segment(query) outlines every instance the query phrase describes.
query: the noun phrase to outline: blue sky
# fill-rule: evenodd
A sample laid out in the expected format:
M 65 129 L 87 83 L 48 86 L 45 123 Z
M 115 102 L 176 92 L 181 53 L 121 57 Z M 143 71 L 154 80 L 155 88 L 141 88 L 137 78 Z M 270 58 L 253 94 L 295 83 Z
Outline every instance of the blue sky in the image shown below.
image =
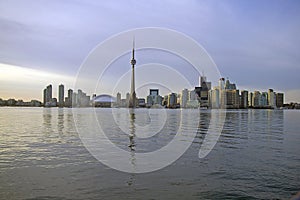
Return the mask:
M 130 29 L 145 27 L 159 27 L 172 29 L 183 33 L 191 37 L 204 47 L 215 62 L 223 77 L 227 77 L 238 85 L 240 89 L 255 90 L 253 89 L 265 90 L 272 88 L 286 93 L 286 101 L 300 101 L 300 65 L 300 2 L 296 0 L 281 0 L 263 1 L 259 0 L 189 1 L 94 1 L 57 0 L 47 1 L 26 0 L 22 1 L 12 0 L 8 1 L 0 0 L 0 97 L 5 98 L 42 99 L 42 90 L 48 83 L 52 83 L 55 90 L 59 83 L 64 83 L 67 87 L 72 87 L 73 81 L 83 60 L 95 46 L 111 36 Z M 129 53 L 126 58 L 130 59 Z

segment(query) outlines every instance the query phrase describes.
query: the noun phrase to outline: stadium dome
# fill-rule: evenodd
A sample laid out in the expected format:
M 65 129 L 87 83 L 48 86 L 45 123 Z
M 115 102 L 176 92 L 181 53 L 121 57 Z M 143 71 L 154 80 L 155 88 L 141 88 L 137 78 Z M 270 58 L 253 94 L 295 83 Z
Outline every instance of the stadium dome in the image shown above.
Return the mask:
M 96 96 L 93 100 L 93 103 L 95 107 L 111 107 L 112 103 L 115 103 L 116 102 L 116 98 L 110 95 L 104 94 Z

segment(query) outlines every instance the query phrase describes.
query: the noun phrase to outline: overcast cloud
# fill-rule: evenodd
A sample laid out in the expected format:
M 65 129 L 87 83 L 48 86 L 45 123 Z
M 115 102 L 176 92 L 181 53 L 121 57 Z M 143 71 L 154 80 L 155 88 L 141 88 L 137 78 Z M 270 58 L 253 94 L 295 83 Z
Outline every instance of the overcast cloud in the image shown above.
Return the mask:
M 206 49 L 216 63 L 222 75 L 234 82 L 241 88 L 250 90 L 274 88 L 275 90 L 287 92 L 287 100 L 295 100 L 300 102 L 299 88 L 300 84 L 300 54 L 300 2 L 296 0 L 281 0 L 263 1 L 257 0 L 241 1 L 237 0 L 217 1 L 98 1 L 53 0 L 47 1 L 26 0 L 22 1 L 12 0 L 0 0 L 0 63 L 24 67 L 51 73 L 55 73 L 70 77 L 75 76 L 83 60 L 96 45 L 115 34 L 130 29 L 144 27 L 160 27 L 173 29 L 183 33 L 193 38 Z M 1 79 L 1 88 L 10 83 Z M 0 97 L 8 96 L 4 92 L 3 88 L 0 92 Z

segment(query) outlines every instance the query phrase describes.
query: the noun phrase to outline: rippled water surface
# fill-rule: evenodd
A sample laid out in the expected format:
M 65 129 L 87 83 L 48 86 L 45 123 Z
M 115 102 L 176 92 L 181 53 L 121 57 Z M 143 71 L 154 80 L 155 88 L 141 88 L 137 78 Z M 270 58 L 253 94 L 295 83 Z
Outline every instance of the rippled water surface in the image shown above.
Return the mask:
M 135 174 L 116 171 L 104 165 L 92 156 L 83 144 L 77 132 L 73 117 L 74 113 L 79 114 L 77 125 L 89 131 L 89 119 L 91 115 L 95 115 L 99 123 L 113 144 L 124 150 L 133 152 L 130 148 L 134 145 L 134 153 L 151 152 L 168 144 L 174 137 L 179 126 L 182 115 L 180 110 L 158 110 L 157 112 L 164 112 L 168 119 L 161 128 L 159 133 L 146 138 L 134 137 L 133 141 L 128 134 L 120 129 L 120 124 L 126 123 L 121 112 L 128 113 L 126 109 L 117 110 L 119 114 L 114 118 L 106 113 L 112 113 L 112 109 L 99 109 L 85 108 L 81 109 L 35 108 L 17 108 L 1 107 L 0 112 L 0 199 L 288 199 L 300 190 L 300 112 L 295 110 L 230 110 L 226 112 L 226 119 L 222 133 L 217 143 L 211 152 L 205 158 L 199 159 L 198 154 L 206 135 L 212 111 L 208 110 L 200 111 L 199 123 L 197 133 L 190 148 L 175 162 L 169 166 L 157 171 L 144 174 Z M 135 112 L 135 123 L 143 125 L 149 123 L 149 110 L 140 109 Z M 158 128 L 162 125 L 158 120 L 152 128 Z M 192 116 L 198 112 L 191 112 Z

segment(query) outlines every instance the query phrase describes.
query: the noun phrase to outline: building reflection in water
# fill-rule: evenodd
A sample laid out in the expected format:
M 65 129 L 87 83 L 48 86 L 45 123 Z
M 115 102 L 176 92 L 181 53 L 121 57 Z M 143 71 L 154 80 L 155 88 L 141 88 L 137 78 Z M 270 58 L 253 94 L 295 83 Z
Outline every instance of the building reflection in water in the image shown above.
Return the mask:
M 65 110 L 63 108 L 59 108 L 58 111 L 57 119 L 57 123 L 58 133 L 61 134 L 63 133 L 64 125 L 64 114 Z
M 223 113 L 227 116 L 220 137 L 217 142 L 221 147 L 236 148 L 240 149 L 245 148 L 251 144 L 251 141 L 255 140 L 257 146 L 265 147 L 268 145 L 275 150 L 281 148 L 284 138 L 284 111 L 280 110 L 252 109 L 246 110 L 227 110 Z M 199 143 L 201 147 L 207 135 L 208 128 L 211 120 L 213 110 L 209 111 L 200 111 L 200 119 L 198 128 L 198 132 L 194 143 Z
M 134 139 L 136 135 L 135 134 L 135 129 L 136 131 L 135 124 L 135 110 L 133 109 L 129 109 L 130 119 L 130 124 L 129 131 L 130 129 L 129 139 L 129 143 L 128 147 L 130 148 L 131 154 L 131 163 L 133 167 L 133 170 L 136 166 L 135 160 L 136 162 L 135 155 L 135 141 Z M 130 174 L 129 180 L 127 182 L 128 185 L 130 186 L 134 184 L 134 173 L 132 174 Z
M 52 112 L 51 108 L 43 108 L 43 124 L 44 132 L 46 133 L 50 133 L 52 130 Z

